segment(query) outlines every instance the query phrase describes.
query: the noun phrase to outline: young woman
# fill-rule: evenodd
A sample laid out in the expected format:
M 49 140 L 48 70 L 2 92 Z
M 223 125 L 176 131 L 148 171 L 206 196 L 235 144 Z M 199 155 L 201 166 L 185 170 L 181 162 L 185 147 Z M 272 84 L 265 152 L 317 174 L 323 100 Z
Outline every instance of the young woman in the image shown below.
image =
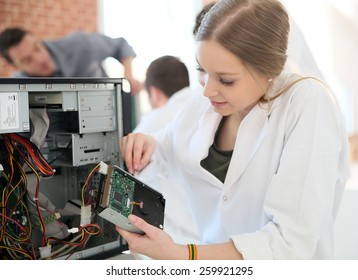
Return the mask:
M 116 229 L 126 239 L 131 250 L 158 259 L 333 259 L 333 225 L 349 170 L 347 135 L 342 117 L 334 98 L 320 81 L 311 77 L 301 77 L 296 74 L 282 72 L 285 64 L 289 26 L 289 19 L 284 7 L 277 0 L 220 0 L 205 16 L 196 36 L 198 43 L 197 55 L 198 69 L 204 76 L 203 82 L 204 92 L 183 109 L 169 127 L 154 135 L 131 134 L 121 140 L 120 145 L 128 170 L 132 172 L 159 166 L 168 177 L 184 188 L 200 237 L 198 244 L 183 245 L 175 244 L 169 235 L 132 215 L 129 220 L 144 232 L 144 236 Z

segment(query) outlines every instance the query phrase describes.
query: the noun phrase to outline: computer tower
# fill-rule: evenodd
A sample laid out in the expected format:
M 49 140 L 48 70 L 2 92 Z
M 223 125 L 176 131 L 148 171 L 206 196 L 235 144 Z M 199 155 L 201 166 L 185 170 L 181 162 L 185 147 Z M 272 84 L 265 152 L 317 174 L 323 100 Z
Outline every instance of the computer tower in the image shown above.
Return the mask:
M 2 78 L 0 82 L 0 203 L 0 259 L 100 259 L 126 250 L 127 246 L 115 230 L 116 226 L 96 215 L 95 202 L 101 178 L 96 169 L 99 161 L 123 166 L 119 149 L 119 139 L 132 131 L 132 99 L 129 91 L 124 90 L 125 79 L 101 78 Z M 84 229 L 82 225 L 94 224 Z

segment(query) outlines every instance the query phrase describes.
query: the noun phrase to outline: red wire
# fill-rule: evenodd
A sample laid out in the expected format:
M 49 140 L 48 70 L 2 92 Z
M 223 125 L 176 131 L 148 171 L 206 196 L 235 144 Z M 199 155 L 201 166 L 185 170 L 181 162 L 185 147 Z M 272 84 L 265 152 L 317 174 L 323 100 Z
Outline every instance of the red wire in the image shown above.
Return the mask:
M 47 176 L 53 176 L 54 171 L 48 163 L 44 158 L 41 153 L 38 149 L 36 145 L 25 138 L 22 137 L 16 134 L 10 134 L 10 138 L 14 141 L 20 144 L 25 148 L 28 153 L 30 158 L 35 165 L 40 171 L 43 174 Z M 26 156 L 21 152 L 19 148 L 15 145 L 16 150 L 20 153 L 20 155 L 27 161 L 28 165 L 29 163 Z
M 15 223 L 23 232 L 27 234 L 28 233 L 23 226 L 22 226 L 15 220 L 5 215 L 3 215 L 0 211 L 0 215 L 4 217 L 4 218 L 9 220 Z

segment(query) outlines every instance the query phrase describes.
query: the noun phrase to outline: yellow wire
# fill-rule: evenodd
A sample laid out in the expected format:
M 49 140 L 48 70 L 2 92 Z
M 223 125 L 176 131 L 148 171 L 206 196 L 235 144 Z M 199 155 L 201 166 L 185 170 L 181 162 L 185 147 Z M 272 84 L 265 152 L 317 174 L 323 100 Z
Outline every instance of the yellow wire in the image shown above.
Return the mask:
M 89 180 L 92 175 L 97 169 L 98 167 L 99 169 L 100 163 L 96 165 L 92 170 L 87 177 L 87 178 L 82 188 L 82 206 L 85 206 L 85 202 L 84 193 L 85 188 L 87 185 Z
M 18 252 L 28 257 L 29 259 L 33 260 L 33 257 L 25 251 L 21 249 L 14 248 L 5 246 L 1 246 L 0 244 L 0 248 L 4 249 Z
M 25 209 L 26 215 L 27 213 L 27 218 L 29 222 L 28 221 L 29 226 L 29 230 L 28 230 L 26 238 L 22 239 L 18 239 L 14 236 L 11 235 L 7 232 L 4 233 L 13 240 L 17 241 L 18 242 L 24 242 L 30 239 L 31 237 L 32 230 L 29 214 L 29 212 L 26 206 L 23 201 L 20 201 L 20 202 Z M 25 230 L 25 227 L 24 228 Z
M 21 165 L 16 161 L 17 164 L 21 173 L 20 179 L 14 187 L 10 181 L 9 175 L 7 175 L 4 171 L 3 175 L 8 182 L 8 186 L 12 189 L 9 192 L 8 188 L 4 188 L 1 195 L 2 199 L 0 202 L 0 206 L 2 206 L 2 219 L 1 217 L 3 227 L 0 233 L 0 240 L 3 240 L 4 234 L 12 240 L 19 242 L 25 242 L 31 238 L 32 229 L 28 209 L 24 203 L 20 198 L 14 191 L 19 188 L 22 181 L 26 192 L 27 184 L 27 177 L 25 172 Z M 8 231 L 7 233 L 5 225 L 6 215 L 5 211 L 6 207 L 5 202 L 8 200 L 12 193 L 17 197 L 20 204 L 24 209 L 24 214 L 25 212 L 28 220 L 29 229 L 26 233 L 22 239 L 20 237 L 12 236 Z M 4 138 L 6 147 L 9 152 L 9 160 L 8 160 L 10 168 L 10 174 L 14 174 L 14 163 L 15 159 L 13 156 L 14 148 L 13 143 L 9 137 L 5 136 Z M 26 256 L 30 259 L 34 259 L 32 256 L 22 249 L 12 248 L 13 247 L 0 246 L 0 248 L 3 248 L 7 250 L 15 251 L 22 254 Z M 28 161 L 26 161 L 29 166 L 34 172 L 39 180 L 39 177 L 37 173 Z M 24 226 L 23 229 L 27 229 Z
M 1 205 L 2 209 L 1 224 L 3 225 L 0 232 L 0 240 L 3 240 L 3 238 L 5 231 L 5 215 L 6 217 L 5 208 L 5 194 L 7 190 L 5 187 L 2 192 L 2 198 Z M 7 177 L 5 173 L 4 175 L 7 180 L 9 179 Z
M 10 197 L 11 193 L 15 191 L 16 187 L 17 189 L 20 184 L 22 180 L 26 189 L 27 183 L 26 174 L 21 166 L 19 166 L 19 169 L 22 174 L 21 180 L 14 186 L 9 182 L 9 188 L 10 186 L 11 190 L 9 193 L 5 187 L 2 193 L 2 204 L 0 204 L 4 207 L 2 213 L 2 224 L 5 225 L 5 201 Z M 28 236 L 24 239 L 17 239 L 11 235 L 10 235 L 6 232 L 6 228 L 4 226 L 0 234 L 0 240 L 4 239 L 3 238 L 4 233 L 8 236 L 17 241 L 24 241 L 28 240 L 31 236 L 32 229 L 31 224 L 30 222 L 29 223 L 29 227 Z M 22 200 L 19 200 L 21 204 L 25 209 L 25 211 L 27 215 L 28 220 L 29 222 L 30 221 L 29 216 L 29 214 L 28 210 L 26 206 Z M 7 175 L 3 174 L 7 181 L 9 181 L 9 179 Z M 7 194 L 5 200 L 5 193 Z M 19 198 L 16 194 L 15 195 Z
M 100 227 L 96 224 L 91 224 L 87 226 L 90 227 L 95 227 L 99 230 L 96 232 L 90 232 L 85 228 L 83 228 L 84 231 L 88 233 L 86 234 L 93 235 L 98 235 L 101 231 Z

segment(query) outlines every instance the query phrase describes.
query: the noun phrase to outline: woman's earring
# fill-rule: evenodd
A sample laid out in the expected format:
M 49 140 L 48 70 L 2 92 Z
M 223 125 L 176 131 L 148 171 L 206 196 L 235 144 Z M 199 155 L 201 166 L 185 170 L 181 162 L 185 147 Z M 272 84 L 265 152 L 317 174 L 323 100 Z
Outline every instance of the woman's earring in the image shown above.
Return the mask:
M 274 80 L 271 78 L 269 78 L 268 81 L 270 83 Z

